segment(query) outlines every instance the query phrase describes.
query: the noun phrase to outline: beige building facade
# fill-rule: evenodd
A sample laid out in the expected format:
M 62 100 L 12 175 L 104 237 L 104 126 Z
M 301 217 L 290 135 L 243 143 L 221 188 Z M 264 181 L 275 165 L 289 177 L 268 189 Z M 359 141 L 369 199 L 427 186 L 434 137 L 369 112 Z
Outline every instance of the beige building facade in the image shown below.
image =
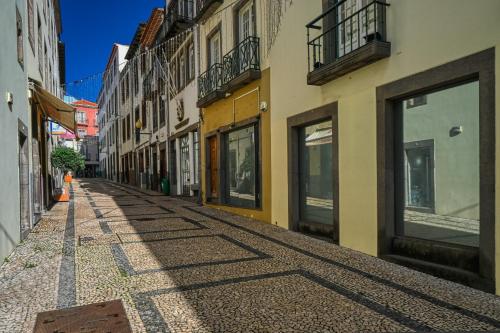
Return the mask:
M 500 99 L 500 87 L 494 83 L 500 72 L 499 3 L 493 0 L 476 3 L 465 1 L 420 1 L 402 0 L 386 2 L 348 0 L 336 2 L 326 1 L 294 1 L 282 20 L 278 35 L 270 52 L 271 130 L 271 153 L 272 223 L 281 226 L 335 241 L 340 245 L 492 292 L 500 293 L 500 232 L 497 171 L 498 119 L 495 101 Z

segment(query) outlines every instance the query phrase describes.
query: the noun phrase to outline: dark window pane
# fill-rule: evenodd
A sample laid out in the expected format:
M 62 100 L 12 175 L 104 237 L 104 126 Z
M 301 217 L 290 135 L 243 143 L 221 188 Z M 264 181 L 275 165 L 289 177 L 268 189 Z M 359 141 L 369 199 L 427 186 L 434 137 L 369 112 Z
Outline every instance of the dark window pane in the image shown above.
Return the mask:
M 226 149 L 225 153 L 226 159 L 226 196 L 229 203 L 232 204 L 245 207 L 256 207 L 256 156 L 257 152 L 255 140 L 255 126 L 245 128 L 241 129 L 232 132 L 226 135 Z
M 300 219 L 303 221 L 314 222 L 333 225 L 333 189 L 332 166 L 332 120 L 324 122 L 302 128 L 300 132 L 299 160 L 300 194 Z
M 402 161 L 399 165 L 405 169 L 398 173 L 402 183 L 396 195 L 404 204 L 404 212 L 400 216 L 404 217 L 403 233 L 407 236 L 471 246 L 479 246 L 479 209 L 480 205 L 479 190 L 479 86 L 477 81 L 465 84 L 449 88 L 426 95 L 426 102 L 414 109 L 414 97 L 401 102 L 403 132 L 400 156 Z

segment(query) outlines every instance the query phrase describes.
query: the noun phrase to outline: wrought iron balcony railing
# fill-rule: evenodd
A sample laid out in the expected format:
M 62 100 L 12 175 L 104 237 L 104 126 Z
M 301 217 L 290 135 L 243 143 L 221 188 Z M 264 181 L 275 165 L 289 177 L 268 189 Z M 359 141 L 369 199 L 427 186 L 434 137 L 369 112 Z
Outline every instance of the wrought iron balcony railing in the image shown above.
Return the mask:
M 386 42 L 386 7 L 390 5 L 383 1 L 375 0 L 360 8 L 353 6 L 352 0 L 341 0 L 322 14 L 306 25 L 307 31 L 308 59 L 309 73 L 322 69 L 323 67 L 336 62 L 337 60 L 353 53 L 367 45 L 379 42 Z M 378 56 L 369 55 L 372 59 Z M 365 61 L 366 64 L 371 61 Z
M 259 38 L 254 36 L 249 36 L 223 57 L 223 84 L 226 85 L 245 72 L 251 70 L 260 71 L 260 61 Z
M 198 99 L 200 100 L 213 93 L 222 89 L 222 76 L 223 78 L 222 64 L 216 63 L 210 67 L 207 71 L 201 74 L 198 78 Z
M 170 37 L 187 28 L 194 23 L 194 0 L 171 0 L 168 5 L 166 13 L 165 20 L 166 37 Z

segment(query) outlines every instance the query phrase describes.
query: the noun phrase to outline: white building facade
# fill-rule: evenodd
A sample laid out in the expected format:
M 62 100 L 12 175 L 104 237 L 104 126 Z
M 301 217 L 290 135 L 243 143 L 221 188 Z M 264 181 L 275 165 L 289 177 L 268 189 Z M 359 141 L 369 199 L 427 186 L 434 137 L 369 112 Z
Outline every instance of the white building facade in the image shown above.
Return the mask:
M 98 97 L 99 113 L 98 112 L 99 134 L 99 142 L 100 150 L 99 159 L 102 176 L 110 180 L 118 181 L 120 176 L 119 165 L 119 148 L 120 114 L 119 110 L 121 89 L 120 84 L 120 73 L 125 66 L 126 62 L 125 56 L 128 50 L 128 46 L 119 44 L 114 44 L 103 77 L 101 90 Z

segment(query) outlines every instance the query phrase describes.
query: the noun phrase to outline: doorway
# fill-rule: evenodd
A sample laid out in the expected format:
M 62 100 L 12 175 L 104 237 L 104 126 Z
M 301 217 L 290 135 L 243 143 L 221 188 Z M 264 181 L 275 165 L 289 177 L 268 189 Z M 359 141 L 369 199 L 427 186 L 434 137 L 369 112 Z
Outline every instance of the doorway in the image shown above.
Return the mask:
M 21 240 L 26 237 L 30 229 L 29 204 L 29 159 L 28 136 L 28 131 L 26 126 L 20 120 L 18 124 L 19 128 L 19 183 L 20 205 L 20 228 Z
M 151 149 L 153 150 L 152 157 L 152 164 L 153 168 L 152 173 L 152 190 L 157 191 L 158 191 L 158 173 L 157 156 L 156 147 L 152 147 Z
M 219 170 L 218 157 L 218 151 L 217 136 L 212 136 L 207 139 L 208 147 L 208 159 L 209 165 L 208 176 L 208 180 L 207 185 L 208 183 L 209 188 L 207 192 L 209 195 L 209 199 L 213 200 L 218 198 L 218 174 Z
M 190 170 L 189 147 L 189 137 L 190 136 L 186 135 L 180 138 L 180 155 L 181 181 L 181 185 L 182 195 L 186 196 L 190 196 Z
M 315 237 L 334 242 L 339 242 L 339 225 L 338 218 L 339 214 L 338 181 L 338 149 L 337 114 L 337 104 L 333 103 L 310 111 L 293 116 L 288 119 L 289 154 L 288 158 L 289 178 L 289 194 L 290 210 L 289 223 L 291 229 Z

